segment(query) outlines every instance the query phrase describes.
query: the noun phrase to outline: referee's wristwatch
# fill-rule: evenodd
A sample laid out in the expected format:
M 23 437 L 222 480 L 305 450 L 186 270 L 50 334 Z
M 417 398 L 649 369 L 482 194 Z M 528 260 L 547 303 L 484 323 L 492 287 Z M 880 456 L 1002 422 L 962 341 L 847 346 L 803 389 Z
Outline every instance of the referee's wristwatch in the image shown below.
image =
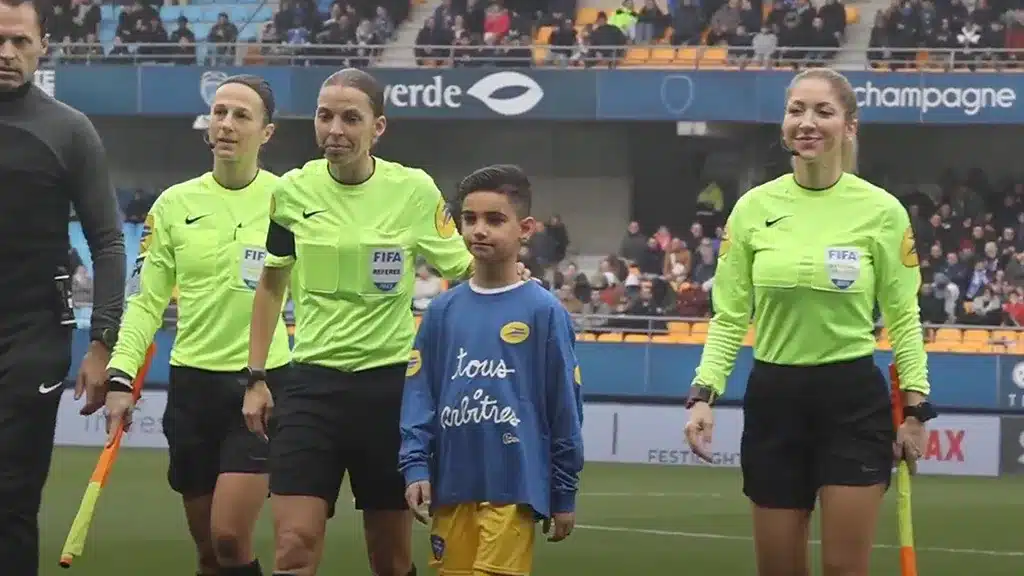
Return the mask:
M 700 402 L 705 402 L 711 407 L 717 399 L 718 395 L 711 387 L 700 384 L 695 384 L 691 386 L 685 405 L 686 409 L 690 409 L 696 404 Z
M 254 369 L 250 367 L 243 368 L 243 375 L 246 388 L 249 389 L 253 388 L 257 383 L 266 381 L 267 377 L 266 369 Z
M 90 334 L 90 342 L 98 342 L 110 352 L 112 353 L 118 340 L 118 328 L 109 328 L 97 329 L 93 329 Z
M 920 422 L 923 423 L 935 418 L 938 414 L 936 410 L 931 403 L 927 401 L 924 401 L 917 404 L 904 406 L 903 413 L 904 419 L 910 418 L 914 418 Z

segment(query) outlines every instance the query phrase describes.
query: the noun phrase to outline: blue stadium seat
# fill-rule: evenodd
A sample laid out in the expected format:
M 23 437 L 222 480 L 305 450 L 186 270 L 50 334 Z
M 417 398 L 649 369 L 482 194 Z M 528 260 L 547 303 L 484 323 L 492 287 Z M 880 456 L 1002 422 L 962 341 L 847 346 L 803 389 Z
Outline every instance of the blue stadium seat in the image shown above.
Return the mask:
M 102 20 L 112 20 L 116 21 L 120 8 L 107 4 L 101 4 L 101 16 Z
M 165 5 L 160 7 L 160 16 L 162 21 L 167 22 L 174 22 L 183 14 L 183 7 L 179 6 Z
M 182 14 L 192 23 L 201 21 L 205 6 L 191 4 L 182 7 Z

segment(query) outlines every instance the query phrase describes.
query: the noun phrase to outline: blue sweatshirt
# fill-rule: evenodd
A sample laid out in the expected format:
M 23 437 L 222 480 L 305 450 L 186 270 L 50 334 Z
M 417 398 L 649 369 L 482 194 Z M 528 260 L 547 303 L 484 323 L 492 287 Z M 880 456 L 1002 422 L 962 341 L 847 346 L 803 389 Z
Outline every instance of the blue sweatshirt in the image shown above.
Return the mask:
M 398 464 L 408 484 L 429 479 L 434 507 L 476 502 L 529 505 L 539 517 L 574 511 L 580 471 L 583 466 L 581 377 L 574 349 L 575 337 L 568 314 L 558 300 L 536 282 L 529 281 L 498 290 L 486 290 L 464 283 L 436 297 L 429 305 L 415 341 L 408 368 L 401 415 L 402 444 Z

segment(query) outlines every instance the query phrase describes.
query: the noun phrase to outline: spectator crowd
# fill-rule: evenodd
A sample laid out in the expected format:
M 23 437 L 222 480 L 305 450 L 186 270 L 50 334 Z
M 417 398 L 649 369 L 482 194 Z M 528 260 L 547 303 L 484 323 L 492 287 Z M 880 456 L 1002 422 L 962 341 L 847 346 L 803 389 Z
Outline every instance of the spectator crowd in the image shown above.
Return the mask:
M 922 61 L 947 67 L 974 67 L 978 66 L 999 67 L 1020 65 L 1020 56 L 1003 50 L 1008 49 L 1024 49 L 1024 10 L 1018 0 L 977 0 L 968 4 L 961 0 L 893 0 L 889 7 L 876 13 L 869 43 L 869 59 L 876 63 L 887 62 L 889 67 L 897 69 Z

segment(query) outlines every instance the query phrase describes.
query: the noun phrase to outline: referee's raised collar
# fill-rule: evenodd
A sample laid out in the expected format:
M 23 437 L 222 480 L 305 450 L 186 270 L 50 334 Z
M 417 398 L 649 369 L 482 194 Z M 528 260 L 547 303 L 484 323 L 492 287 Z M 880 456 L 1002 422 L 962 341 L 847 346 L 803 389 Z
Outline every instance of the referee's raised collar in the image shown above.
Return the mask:
M 32 82 L 26 82 L 16 89 L 11 91 L 0 91 L 0 102 L 11 102 L 25 97 L 32 88 Z

